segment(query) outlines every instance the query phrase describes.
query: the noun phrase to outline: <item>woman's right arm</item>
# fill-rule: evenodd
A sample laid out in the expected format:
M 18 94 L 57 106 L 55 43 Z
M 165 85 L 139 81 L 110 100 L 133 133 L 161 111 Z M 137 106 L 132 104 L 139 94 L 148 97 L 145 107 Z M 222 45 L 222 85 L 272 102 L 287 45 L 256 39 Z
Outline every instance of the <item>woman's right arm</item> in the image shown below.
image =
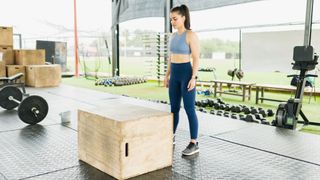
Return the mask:
M 170 73 L 171 57 L 171 53 L 170 48 L 172 36 L 172 34 L 169 39 L 168 46 L 167 50 L 168 54 L 167 68 L 164 79 L 164 87 L 169 87 L 169 79 Z
M 168 87 L 169 86 L 169 82 L 170 70 L 171 59 L 170 54 L 168 55 L 167 68 L 164 79 L 164 87 Z

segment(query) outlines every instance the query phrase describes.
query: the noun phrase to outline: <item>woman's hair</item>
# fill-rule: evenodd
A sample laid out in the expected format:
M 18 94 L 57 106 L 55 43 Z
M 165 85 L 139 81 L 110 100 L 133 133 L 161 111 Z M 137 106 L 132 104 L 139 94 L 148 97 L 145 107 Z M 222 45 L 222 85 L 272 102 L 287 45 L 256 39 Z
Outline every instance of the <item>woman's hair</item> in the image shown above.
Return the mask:
M 188 7 L 186 5 L 182 4 L 181 6 L 177 6 L 173 8 L 172 8 L 170 12 L 172 13 L 173 12 L 179 12 L 177 13 L 183 16 L 185 16 L 185 20 L 184 25 L 187 30 L 190 30 L 190 16 Z

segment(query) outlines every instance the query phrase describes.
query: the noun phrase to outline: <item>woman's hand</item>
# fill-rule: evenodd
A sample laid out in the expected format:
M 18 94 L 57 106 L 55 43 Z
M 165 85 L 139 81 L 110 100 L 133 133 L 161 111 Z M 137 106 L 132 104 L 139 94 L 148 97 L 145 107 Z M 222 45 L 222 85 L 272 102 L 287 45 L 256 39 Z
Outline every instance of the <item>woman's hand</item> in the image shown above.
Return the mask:
M 191 79 L 188 84 L 187 89 L 188 87 L 188 91 L 190 91 L 194 89 L 196 85 L 196 79 L 195 78 L 191 78 Z
M 166 75 L 163 82 L 164 87 L 168 88 L 169 86 L 169 79 Z

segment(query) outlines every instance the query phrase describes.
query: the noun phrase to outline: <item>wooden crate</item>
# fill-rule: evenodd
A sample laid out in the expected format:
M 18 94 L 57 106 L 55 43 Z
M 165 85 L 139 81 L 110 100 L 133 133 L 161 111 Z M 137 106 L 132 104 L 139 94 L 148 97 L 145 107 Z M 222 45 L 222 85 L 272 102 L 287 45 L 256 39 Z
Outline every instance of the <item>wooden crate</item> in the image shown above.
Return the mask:
M 5 46 L 1 47 L 0 48 L 0 61 L 4 61 L 6 65 L 13 65 L 14 63 L 14 55 L 12 47 L 11 46 L 3 47 Z
M 15 60 L 15 64 L 18 65 L 44 65 L 45 63 L 45 50 L 41 50 L 43 49 L 39 50 L 14 50 Z
M 171 166 L 173 158 L 173 117 L 171 113 L 151 109 L 134 105 L 126 104 L 121 102 L 107 104 L 100 108 L 96 108 L 88 110 L 78 110 L 78 147 L 79 159 L 118 179 L 125 179 L 166 167 Z
M 26 84 L 27 86 L 36 87 L 52 87 L 59 86 L 59 85 L 61 81 L 61 66 L 56 64 L 54 65 L 30 65 L 26 66 Z
M 23 83 L 25 82 L 26 69 L 25 66 L 21 65 L 7 65 L 6 68 L 7 73 L 7 77 L 14 75 L 18 73 L 22 73 L 24 74 L 18 81 L 18 82 Z
M 0 27 L 0 46 L 13 46 L 13 28 L 11 27 Z
M 2 61 L 0 61 L 0 77 L 6 77 L 6 66 L 4 62 Z

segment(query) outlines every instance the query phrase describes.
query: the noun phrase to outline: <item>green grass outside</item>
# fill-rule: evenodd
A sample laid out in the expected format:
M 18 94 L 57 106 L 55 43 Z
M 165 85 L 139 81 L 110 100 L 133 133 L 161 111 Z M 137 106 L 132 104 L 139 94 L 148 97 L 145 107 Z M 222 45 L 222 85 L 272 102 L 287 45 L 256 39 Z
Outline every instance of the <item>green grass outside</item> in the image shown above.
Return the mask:
M 120 57 L 120 75 L 125 75 L 144 76 L 149 75 L 156 76 L 156 57 Z M 291 79 L 286 77 L 287 75 L 286 73 L 274 72 L 245 72 L 242 81 L 249 82 L 269 84 L 285 85 L 289 85 Z M 215 72 L 217 79 L 224 80 L 231 80 L 231 77 L 227 75 L 227 71 L 238 67 L 238 60 L 220 60 L 204 59 L 200 59 L 200 67 L 213 67 L 217 70 Z M 81 62 L 79 68 L 80 72 L 84 72 L 84 61 L 89 71 L 93 71 L 99 68 L 99 72 L 111 73 L 111 65 L 108 64 L 108 59 L 103 57 L 99 58 L 93 57 L 89 58 L 85 58 L 85 61 L 81 60 L 84 59 L 80 57 Z M 199 79 L 204 80 L 211 80 L 215 77 L 212 72 L 198 72 Z M 72 72 L 74 68 L 74 59 L 69 57 L 67 66 Z M 146 62 L 151 61 L 153 62 Z
M 114 87 L 95 86 L 94 83 L 96 81 L 88 80 L 81 77 L 79 78 L 67 78 L 63 79 L 63 83 L 74 86 L 92 89 L 100 91 L 114 94 L 127 95 L 133 97 L 137 97 L 145 99 L 156 100 L 162 100 L 169 101 L 168 94 L 168 89 L 158 85 L 158 81 L 149 81 L 148 83 L 126 86 Z M 227 103 L 232 104 L 243 104 L 249 106 L 261 107 L 265 109 L 271 109 L 275 112 L 279 103 L 267 101 L 262 104 L 256 105 L 255 102 L 255 93 L 253 90 L 251 98 L 251 101 L 247 101 L 243 102 L 241 97 L 228 95 L 223 94 L 221 98 Z M 320 109 L 320 97 L 316 97 L 315 101 L 313 96 L 309 104 L 308 102 L 310 97 L 305 95 L 303 103 L 303 111 L 311 121 L 320 122 L 320 113 L 316 112 Z M 265 97 L 269 97 L 286 100 L 286 99 L 290 98 L 291 94 L 283 93 L 265 92 Z M 315 134 L 320 134 L 320 127 L 314 126 L 307 126 L 302 129 L 302 131 Z M 197 100 L 209 98 L 214 98 L 201 95 L 197 95 Z M 268 120 L 273 120 L 269 118 Z

